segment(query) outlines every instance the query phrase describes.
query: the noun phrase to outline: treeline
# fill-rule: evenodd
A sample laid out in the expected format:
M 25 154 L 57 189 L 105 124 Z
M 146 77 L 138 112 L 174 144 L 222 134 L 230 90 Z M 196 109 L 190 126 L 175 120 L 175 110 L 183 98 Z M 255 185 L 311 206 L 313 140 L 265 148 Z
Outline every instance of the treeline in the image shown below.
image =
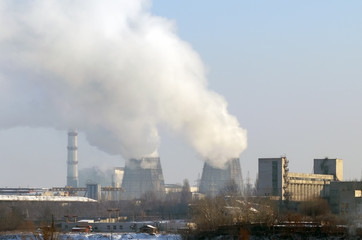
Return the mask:
M 191 221 L 195 223 L 196 228 L 183 233 L 183 239 L 214 239 L 211 237 L 225 234 L 229 235 L 233 234 L 238 237 L 247 236 L 251 234 L 259 235 L 264 233 L 277 234 L 294 234 L 297 230 L 299 235 L 310 234 L 303 230 L 309 230 L 313 229 L 313 233 L 316 237 L 322 229 L 325 236 L 327 234 L 342 235 L 346 234 L 346 229 L 341 229 L 337 226 L 346 225 L 346 220 L 336 215 L 332 214 L 328 203 L 325 199 L 317 198 L 302 202 L 286 202 L 257 197 L 244 197 L 236 193 L 224 193 L 212 198 L 207 198 L 192 202 L 191 207 Z

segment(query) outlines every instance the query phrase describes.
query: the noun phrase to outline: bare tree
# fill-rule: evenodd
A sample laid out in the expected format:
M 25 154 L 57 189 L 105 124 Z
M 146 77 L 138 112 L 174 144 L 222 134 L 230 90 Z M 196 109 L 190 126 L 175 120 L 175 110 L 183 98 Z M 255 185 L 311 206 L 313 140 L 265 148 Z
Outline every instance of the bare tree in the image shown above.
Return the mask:
M 321 198 L 314 198 L 316 199 L 312 199 L 309 201 L 303 202 L 299 207 L 299 212 L 304 215 L 314 218 L 318 216 L 325 216 L 329 214 L 330 214 L 330 207 L 327 201 Z
M 194 204 L 192 209 L 193 213 L 193 221 L 196 223 L 198 230 L 215 230 L 218 226 L 230 224 L 232 223 L 232 219 L 229 215 L 225 214 L 225 202 L 224 198 L 219 196 L 215 198 L 208 198 L 200 200 Z
M 186 178 L 183 183 L 183 185 L 180 198 L 181 203 L 186 204 L 190 202 L 191 202 L 192 198 L 192 195 L 189 182 Z

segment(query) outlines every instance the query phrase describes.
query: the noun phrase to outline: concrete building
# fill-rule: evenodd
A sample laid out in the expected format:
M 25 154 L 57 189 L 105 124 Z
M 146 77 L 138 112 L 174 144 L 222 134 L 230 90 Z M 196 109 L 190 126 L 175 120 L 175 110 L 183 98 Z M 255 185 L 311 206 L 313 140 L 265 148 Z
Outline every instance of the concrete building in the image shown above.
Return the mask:
M 140 198 L 144 193 L 149 192 L 154 192 L 158 197 L 162 197 L 165 192 L 165 188 L 163 175 L 159 156 L 154 158 L 131 159 L 126 162 L 124 170 L 124 174 L 122 182 L 122 187 L 124 190 L 121 197 L 124 200 L 130 200 Z
M 343 178 L 343 167 L 343 161 L 340 159 L 318 159 L 314 159 L 314 167 L 315 171 L 314 174 L 298 173 L 291 173 L 288 166 L 289 162 L 286 157 L 282 157 L 278 158 L 259 158 L 258 196 L 270 196 L 275 199 L 295 201 L 305 201 L 317 197 L 322 197 L 324 198 L 329 196 L 329 186 L 332 181 Z M 328 170 L 327 172 L 323 166 L 329 166 Z M 325 172 L 329 174 L 322 174 Z M 321 169 L 321 163 L 323 164 Z
M 88 198 L 93 199 L 97 201 L 101 200 L 101 186 L 98 184 L 87 184 L 86 186 L 87 196 Z
M 285 174 L 289 171 L 288 166 L 288 161 L 286 157 L 282 157 L 278 158 L 259 158 L 258 167 L 258 196 L 276 196 L 280 197 L 284 195 L 285 191 Z
M 230 160 L 227 164 L 225 169 L 216 168 L 205 162 L 203 169 L 201 180 L 199 188 L 199 192 L 208 196 L 213 197 L 217 195 L 219 192 L 232 184 L 236 184 L 240 192 L 242 189 L 242 180 L 240 162 L 238 158 L 235 158 Z
M 325 158 L 323 159 L 314 159 L 314 173 L 317 174 L 333 175 L 335 181 L 343 181 L 343 160 L 338 158 L 334 159 Z
M 296 173 L 288 173 L 288 178 L 289 182 L 286 190 L 289 195 L 289 200 L 294 201 L 303 201 L 314 198 L 319 197 L 325 198 L 329 196 L 329 185 L 334 179 L 333 175 L 314 174 Z
M 352 223 L 357 223 L 362 225 L 362 181 L 350 181 L 348 182 L 332 182 L 330 185 L 330 191 L 329 202 L 331 209 L 332 213 L 339 215 L 350 221 Z

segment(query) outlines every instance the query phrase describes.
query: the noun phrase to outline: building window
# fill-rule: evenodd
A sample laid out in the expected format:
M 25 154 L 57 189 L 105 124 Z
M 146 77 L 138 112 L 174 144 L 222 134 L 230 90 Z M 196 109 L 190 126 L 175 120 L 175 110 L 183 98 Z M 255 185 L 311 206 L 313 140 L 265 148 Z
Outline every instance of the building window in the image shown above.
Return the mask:
M 272 195 L 274 196 L 278 196 L 278 163 L 277 161 L 273 161 L 272 164 Z
M 357 198 L 361 198 L 362 196 L 362 190 L 355 190 L 355 197 Z

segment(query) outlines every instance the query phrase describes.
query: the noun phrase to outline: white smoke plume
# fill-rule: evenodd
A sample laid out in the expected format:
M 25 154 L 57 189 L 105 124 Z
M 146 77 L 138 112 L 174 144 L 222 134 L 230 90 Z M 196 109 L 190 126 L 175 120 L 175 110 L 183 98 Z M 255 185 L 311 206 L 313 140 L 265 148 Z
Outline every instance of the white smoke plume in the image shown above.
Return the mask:
M 9 128 L 18 126 L 49 127 L 64 130 L 74 128 L 85 133 L 89 142 L 105 152 L 122 155 L 125 159 L 156 155 L 160 142 L 157 126 L 166 125 L 187 139 L 201 157 L 208 160 L 213 166 L 222 166 L 227 159 L 238 157 L 246 147 L 246 131 L 241 128 L 236 118 L 228 113 L 227 104 L 223 97 L 208 89 L 204 66 L 199 57 L 189 44 L 178 38 L 172 21 L 150 14 L 150 1 L 122 0 L 25 0 L 21 1 L 1 0 L 0 7 L 0 128 Z

